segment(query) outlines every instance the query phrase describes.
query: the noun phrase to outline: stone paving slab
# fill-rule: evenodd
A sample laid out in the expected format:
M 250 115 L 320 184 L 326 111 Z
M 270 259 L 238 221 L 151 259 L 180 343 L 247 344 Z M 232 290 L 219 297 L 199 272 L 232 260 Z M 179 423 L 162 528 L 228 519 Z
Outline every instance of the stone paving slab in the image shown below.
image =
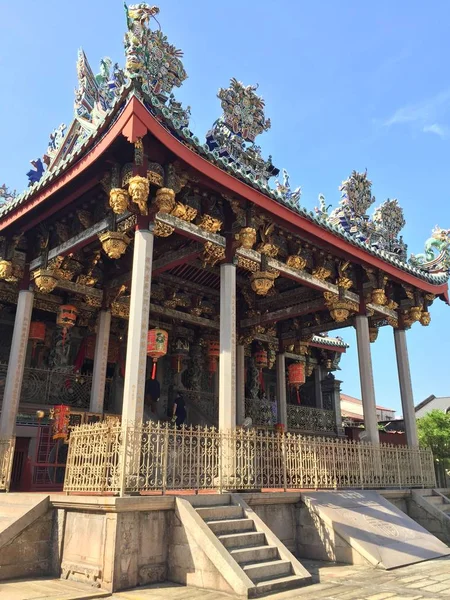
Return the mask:
M 304 565 L 313 576 L 313 585 L 268 596 L 269 600 L 450 600 L 450 558 L 446 557 L 389 571 L 383 571 L 367 566 L 337 565 L 315 561 L 301 560 Z M 0 600 L 87 600 L 104 597 L 113 600 L 231 600 L 235 597 L 227 594 L 167 583 L 144 587 L 111 595 L 107 592 L 95 590 L 84 585 L 65 580 L 49 578 L 43 578 L 32 580 L 17 580 L 0 584 Z
M 445 600 L 450 600 L 450 559 L 446 557 L 389 571 L 384 571 L 366 566 L 336 565 L 315 561 L 301 560 L 303 564 L 313 576 L 314 585 L 267 596 L 267 600 Z M 184 587 L 173 584 L 163 584 L 114 594 L 111 599 L 118 600 L 229 600 L 233 597 L 226 594 Z
M 31 580 L 14 580 L 6 582 L 0 582 L 0 600 L 89 600 L 97 598 L 105 598 L 110 597 L 110 593 L 93 588 L 80 583 L 60 579 L 50 578 L 39 578 Z

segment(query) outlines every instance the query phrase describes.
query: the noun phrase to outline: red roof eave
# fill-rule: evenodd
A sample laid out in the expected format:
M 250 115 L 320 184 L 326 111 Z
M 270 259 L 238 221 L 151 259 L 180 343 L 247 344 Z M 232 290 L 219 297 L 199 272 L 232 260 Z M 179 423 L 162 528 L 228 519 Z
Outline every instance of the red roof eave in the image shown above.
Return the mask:
M 353 245 L 273 200 L 214 165 L 183 144 L 162 125 L 158 121 L 134 95 L 130 100 L 117 120 L 101 141 L 80 160 L 46 188 L 0 220 L 0 231 L 8 226 L 60 189 L 95 162 L 119 135 L 123 134 L 132 142 L 145 134 L 145 129 L 181 160 L 227 190 L 244 198 L 276 216 L 290 226 L 301 230 L 320 241 L 338 249 L 346 255 L 383 271 L 395 279 L 436 295 L 443 295 L 448 304 L 448 284 L 433 285 L 414 276 Z

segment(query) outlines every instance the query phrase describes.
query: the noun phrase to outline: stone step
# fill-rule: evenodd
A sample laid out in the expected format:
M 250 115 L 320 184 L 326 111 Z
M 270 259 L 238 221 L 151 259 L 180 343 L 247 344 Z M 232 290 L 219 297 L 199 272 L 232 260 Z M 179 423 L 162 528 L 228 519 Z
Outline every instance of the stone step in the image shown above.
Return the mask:
M 311 583 L 310 578 L 305 578 L 295 575 L 289 575 L 289 576 L 258 582 L 253 589 L 249 590 L 249 596 L 250 598 L 291 589 L 298 588 Z
M 219 535 L 223 533 L 233 533 L 250 531 L 254 531 L 254 524 L 252 520 L 245 518 L 240 519 L 228 519 L 224 520 L 208 521 L 208 525 L 215 534 Z
M 278 559 L 279 557 L 277 546 L 261 545 L 263 546 L 258 546 L 234 549 L 230 551 L 231 556 L 241 565 L 259 562 L 263 562 Z
M 238 519 L 243 518 L 243 510 L 240 506 L 228 505 L 223 506 L 201 507 L 196 509 L 198 514 L 206 521 L 216 520 Z
M 279 560 L 274 560 L 265 562 L 253 563 L 243 566 L 244 571 L 253 582 L 258 582 L 277 578 L 290 575 L 292 574 L 292 564 L 287 560 L 277 559 Z
M 437 505 L 443 504 L 444 501 L 442 497 L 433 495 L 434 496 L 427 496 L 426 499 L 430 502 Z
M 218 506 L 230 505 L 231 501 L 230 494 L 201 494 L 201 495 L 189 497 L 189 501 L 191 505 L 195 508 L 200 508 Z
M 248 532 L 244 533 L 237 533 L 218 535 L 218 538 L 225 547 L 229 550 L 241 548 L 249 548 L 264 545 L 266 541 L 264 533 L 260 532 Z
M 444 512 L 449 513 L 450 511 L 450 503 L 444 503 L 438 507 Z

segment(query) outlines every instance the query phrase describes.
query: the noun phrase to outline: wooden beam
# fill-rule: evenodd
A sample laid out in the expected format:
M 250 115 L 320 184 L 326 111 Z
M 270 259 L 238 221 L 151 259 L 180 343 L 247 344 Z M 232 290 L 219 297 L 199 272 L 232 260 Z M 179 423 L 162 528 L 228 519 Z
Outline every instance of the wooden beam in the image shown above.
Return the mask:
M 281 309 L 268 313 L 254 317 L 245 319 L 241 321 L 240 326 L 241 328 L 251 327 L 257 325 L 267 324 L 273 322 L 282 321 L 290 318 L 294 318 L 299 316 L 309 314 L 325 308 L 325 302 L 323 298 L 320 298 L 315 300 L 294 305 L 290 307 Z
M 150 315 L 154 314 L 158 314 L 172 319 L 176 319 L 191 324 L 205 327 L 216 330 L 219 330 L 219 322 L 188 314 L 177 310 L 159 306 L 159 305 L 150 304 Z
M 185 280 L 182 278 L 168 273 L 164 273 L 158 276 L 158 280 L 164 283 L 168 283 L 180 287 L 184 287 L 186 289 L 203 296 L 207 296 L 216 298 L 220 298 L 220 292 L 217 290 L 203 286 L 199 284 Z
M 103 299 L 103 290 L 96 288 L 76 283 L 71 281 L 65 280 L 58 280 L 56 288 L 69 292 L 98 299 Z
M 72 238 L 50 250 L 48 256 L 48 261 L 59 256 L 64 256 L 74 252 L 87 245 L 99 236 L 97 235 L 107 230 L 110 225 L 110 218 L 105 218 Z M 38 257 L 30 263 L 30 271 L 39 268 L 42 264 L 42 257 Z
M 172 227 L 180 234 L 196 241 L 203 242 L 209 241 L 224 248 L 225 246 L 225 238 L 219 234 L 210 233 L 202 229 L 193 223 L 189 223 L 172 215 L 161 213 L 157 213 L 155 220 Z
M 185 264 L 194 259 L 202 252 L 203 248 L 202 244 L 196 242 L 188 248 L 183 248 L 179 250 L 167 253 L 158 260 L 153 261 L 152 274 L 156 276 L 164 272 L 183 264 Z

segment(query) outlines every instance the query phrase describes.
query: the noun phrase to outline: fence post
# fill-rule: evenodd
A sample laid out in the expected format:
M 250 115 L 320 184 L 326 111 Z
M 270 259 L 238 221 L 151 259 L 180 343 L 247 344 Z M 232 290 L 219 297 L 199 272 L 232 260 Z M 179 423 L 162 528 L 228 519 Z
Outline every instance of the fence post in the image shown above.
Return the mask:
M 222 494 L 223 490 L 223 472 L 222 474 L 223 468 L 223 432 L 219 431 L 218 433 L 219 439 L 219 493 Z
M 362 442 L 357 442 L 358 457 L 359 467 L 360 480 L 361 484 L 361 489 L 364 489 L 363 468 L 362 467 L 362 459 L 361 454 Z
M 16 438 L 12 437 L 9 442 L 9 450 L 7 450 L 8 462 L 6 472 L 6 484 L 5 486 L 6 492 L 9 492 L 10 488 L 12 470 Z
M 400 489 L 402 489 L 401 473 L 400 469 L 399 456 L 399 451 L 397 445 L 395 448 L 396 461 L 397 465 L 397 469 L 399 485 Z
M 283 476 L 284 490 L 286 493 L 287 489 L 287 468 L 286 447 L 286 437 L 284 432 L 278 435 L 281 435 L 282 447 L 283 472 Z
M 317 469 L 318 471 L 317 458 L 317 443 L 315 439 L 314 441 L 314 472 L 315 486 L 315 490 L 319 489 L 318 488 L 318 474 Z
M 165 425 L 163 446 L 162 453 L 163 454 L 162 459 L 162 494 L 165 495 L 167 488 L 167 477 L 168 455 L 169 429 L 169 425 L 167 422 Z M 176 435 L 176 433 L 173 434 Z
M 122 428 L 122 437 L 120 451 L 120 460 L 121 464 L 120 468 L 120 472 L 119 493 L 120 497 L 124 496 L 126 491 L 127 469 L 127 454 L 129 434 L 128 433 L 129 426 L 125 423 Z
M 105 453 L 103 457 L 102 456 L 103 462 L 103 467 L 102 472 L 103 470 L 102 485 L 102 492 L 104 492 L 106 487 L 107 475 L 107 470 L 109 462 L 108 459 L 109 454 L 111 445 L 111 424 L 107 423 L 106 441 L 105 446 Z M 69 439 L 69 446 L 70 444 L 70 437 Z

